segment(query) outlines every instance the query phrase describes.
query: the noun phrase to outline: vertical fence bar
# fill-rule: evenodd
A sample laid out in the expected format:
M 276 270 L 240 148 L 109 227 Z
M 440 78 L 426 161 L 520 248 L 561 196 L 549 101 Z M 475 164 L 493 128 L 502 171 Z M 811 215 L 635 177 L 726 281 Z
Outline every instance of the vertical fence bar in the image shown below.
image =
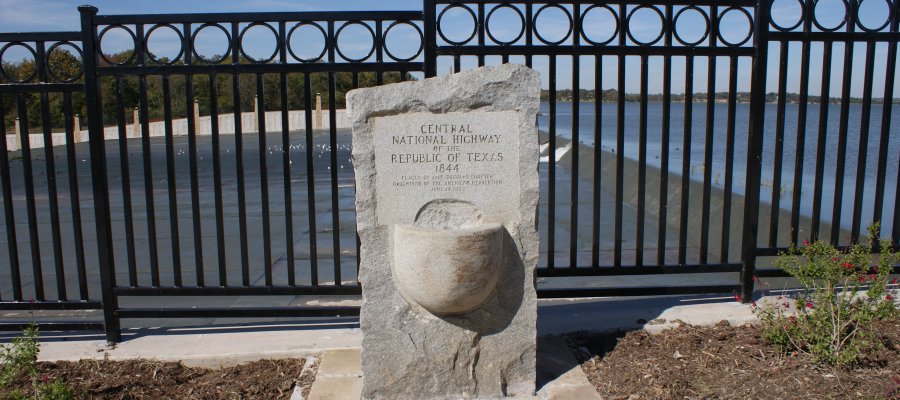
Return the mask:
M 860 236 L 862 213 L 862 207 L 866 174 L 867 154 L 868 147 L 872 100 L 873 84 L 875 42 L 869 41 L 866 48 L 866 56 L 864 77 L 863 100 L 861 112 L 858 160 L 854 198 L 854 204 L 851 229 L 851 240 L 856 241 Z M 840 219 L 832 221 L 835 226 L 840 226 Z M 884 147 L 888 145 L 887 141 L 883 142 L 879 142 L 879 146 Z M 884 98 L 884 102 L 892 102 L 894 99 Z M 880 211 L 877 209 L 873 209 L 873 215 Z
M 304 95 L 305 123 L 306 169 L 308 217 L 309 229 L 309 237 L 311 285 L 318 286 L 317 229 L 316 217 L 315 192 L 314 160 L 313 159 L 314 151 L 313 134 L 314 136 L 312 117 L 313 119 L 311 78 L 310 73 L 304 73 L 304 87 L 305 91 Z
M 706 117 L 704 151 L 703 176 L 703 190 L 701 220 L 701 228 L 700 251 L 699 259 L 701 264 L 706 264 L 708 259 L 709 245 L 711 189 L 713 152 L 715 123 L 715 95 L 716 57 L 711 55 L 708 59 L 706 108 Z M 711 15 L 716 15 L 714 11 Z
M 830 240 L 833 245 L 839 245 L 839 235 L 841 228 L 841 212 L 844 188 L 844 179 L 846 164 L 847 139 L 848 133 L 851 81 L 853 68 L 852 66 L 854 42 L 844 42 L 844 59 L 842 64 L 843 74 L 841 83 L 842 87 L 842 92 L 839 119 L 836 168 L 835 175 L 834 195 L 832 211 Z M 855 24 L 850 23 L 847 31 L 852 32 Z M 864 159 L 858 159 L 856 163 L 865 163 Z M 867 131 L 866 126 L 861 128 Z M 864 172 L 864 168 L 859 170 Z
M 477 13 L 478 15 L 476 31 L 477 31 L 477 42 L 479 46 L 485 46 L 485 32 L 487 28 L 485 21 L 485 4 L 479 2 L 477 5 Z M 479 54 L 477 57 L 478 63 L 478 67 L 483 67 L 485 64 L 485 58 L 484 54 Z
M 279 77 L 279 88 L 281 108 L 282 146 L 282 154 L 285 218 L 285 234 L 288 286 L 296 285 L 295 272 L 295 262 L 293 226 L 293 212 L 291 182 L 291 152 L 289 111 L 290 111 L 288 96 L 287 72 L 280 72 Z M 288 47 L 285 22 L 279 22 L 280 39 L 279 60 L 283 65 L 287 64 Z
M 883 98 L 880 143 L 875 194 L 875 203 L 873 215 L 873 222 L 882 222 L 888 207 L 884 207 L 884 200 L 886 172 L 891 124 L 893 101 L 887 101 L 893 98 L 893 92 L 897 53 L 897 41 L 888 42 L 885 76 L 885 86 Z M 897 22 L 900 18 L 897 14 L 897 2 L 895 2 L 895 10 L 891 28 L 892 33 L 897 31 Z M 892 236 L 895 240 L 900 240 L 900 224 L 894 221 Z M 900 205 L 900 189 L 895 193 L 896 203 Z M 900 210 L 895 210 L 895 218 L 900 218 L 898 215 Z M 898 177 L 898 183 L 900 183 L 900 177 Z
M 736 111 L 737 84 L 738 68 L 738 60 L 737 56 L 731 56 L 729 68 L 729 95 L 727 107 L 726 154 L 726 161 L 724 177 L 724 190 L 722 227 L 720 249 L 720 262 L 724 264 L 728 263 L 729 259 L 729 250 L 731 226 L 731 212 L 732 204 L 734 163 Z
M 236 167 L 238 191 L 239 222 L 240 236 L 242 286 L 250 286 L 248 238 L 247 227 L 246 197 L 243 156 L 243 143 L 242 108 L 240 88 L 240 73 L 233 71 L 232 76 L 233 109 L 235 133 Z M 241 57 L 240 50 L 240 36 L 239 23 L 233 22 L 231 28 L 233 41 L 231 50 L 233 65 L 239 65 Z
M 267 150 L 265 108 L 264 85 L 263 74 L 256 73 L 256 86 L 257 90 L 256 99 L 257 119 L 259 147 L 260 179 L 261 204 L 263 236 L 263 262 L 266 287 L 273 285 L 272 266 L 271 235 L 269 195 L 268 185 Z
M 328 82 L 329 98 L 328 102 L 329 110 L 329 128 L 331 191 L 332 230 L 333 246 L 334 271 L 335 285 L 342 286 L 341 267 L 341 252 L 339 206 L 339 199 L 337 161 L 336 98 L 337 94 L 336 87 L 336 78 L 334 72 L 328 72 Z
M 779 225 L 781 185 L 784 143 L 786 104 L 786 90 L 788 75 L 789 43 L 785 41 L 780 42 L 779 63 L 779 79 L 777 93 L 778 98 L 777 103 L 776 125 L 774 149 L 774 171 L 773 176 L 769 234 L 768 246 L 772 248 L 777 247 Z
M 549 138 L 548 161 L 548 223 L 547 227 L 548 237 L 547 242 L 548 254 L 547 267 L 551 269 L 555 267 L 555 209 L 556 201 L 555 197 L 556 181 L 556 150 L 557 146 L 556 135 L 556 61 L 556 57 L 551 55 L 549 59 L 548 81 L 549 89 L 548 102 L 549 100 Z
M 800 220 L 800 210 L 802 198 L 802 190 L 806 133 L 808 100 L 810 57 L 810 41 L 806 40 L 802 41 L 801 56 L 799 91 L 797 122 L 795 159 L 791 215 L 791 233 L 790 242 L 795 244 L 799 242 Z M 811 18 L 805 17 L 803 24 L 803 32 L 811 32 Z M 804 15 L 809 16 L 812 11 L 811 2 L 805 2 Z
M 592 193 L 593 197 L 592 206 L 592 259 L 591 266 L 599 267 L 600 218 L 600 200 L 599 196 L 601 192 L 602 161 L 601 157 L 602 151 L 602 103 L 603 99 L 602 80 L 603 72 L 601 55 L 595 55 L 594 91 L 595 95 L 594 100 L 594 133 L 593 140 L 594 146 L 593 169 L 593 189 Z
M 219 285 L 223 287 L 228 286 L 227 273 L 227 265 L 224 235 L 224 210 L 222 194 L 221 144 L 219 129 L 218 94 L 218 78 L 217 74 L 209 74 L 210 94 L 210 116 L 211 138 L 213 165 L 214 183 L 214 195 L 216 219 L 216 231 L 217 257 L 219 280 Z
M 436 6 L 434 0 L 423 0 L 423 22 L 424 28 L 423 35 L 424 65 L 425 78 L 437 76 L 437 67 L 436 16 Z
M 185 100 L 187 124 L 189 158 L 193 237 L 196 283 L 199 288 L 205 286 L 202 230 L 200 208 L 197 144 L 197 135 L 202 132 L 197 132 L 199 114 L 199 110 L 195 108 L 195 94 L 192 74 L 186 74 L 184 78 L 185 82 Z M 193 54 L 191 39 L 191 23 L 183 24 L 184 39 L 182 45 L 186 64 L 193 64 Z
M 684 103 L 683 138 L 682 149 L 682 168 L 681 191 L 681 199 L 678 260 L 678 264 L 682 266 L 686 264 L 687 239 L 687 234 L 689 222 L 690 189 L 691 181 L 690 177 L 691 169 L 692 125 L 694 67 L 694 56 L 688 55 L 685 60 L 685 80 Z
M 63 97 L 63 107 L 66 141 L 67 167 L 73 230 L 73 235 L 76 257 L 76 267 L 78 280 L 80 300 L 89 300 L 89 294 L 87 278 L 81 213 L 77 169 L 75 142 L 72 96 L 71 92 L 64 92 Z M 0 131 L 0 138 L 5 138 L 5 136 Z
M 41 91 L 40 96 L 41 123 L 44 142 L 44 155 L 51 223 L 51 232 L 56 281 L 57 285 L 57 300 L 67 300 L 65 274 L 60 227 L 58 190 L 57 192 L 55 160 L 50 112 L 49 94 Z M 44 82 L 49 81 L 45 42 L 39 40 L 36 44 L 37 55 L 35 60 L 39 81 Z
M 742 265 L 740 280 L 742 301 L 751 302 L 754 282 L 759 216 L 760 186 L 764 126 L 765 120 L 765 94 L 768 59 L 768 28 L 770 19 L 768 3 L 762 0 L 756 4 L 754 15 L 755 28 L 753 43 L 756 53 L 753 57 L 751 69 L 751 89 L 750 118 L 748 130 L 748 153 L 746 171 L 745 204 L 744 208 L 741 261 Z
M 646 201 L 647 149 L 647 136 L 648 80 L 649 58 L 646 54 L 640 57 L 641 64 L 640 81 L 640 101 L 639 132 L 638 167 L 638 193 L 637 206 L 635 266 L 643 266 L 645 233 Z M 662 221 L 659 222 L 664 225 Z
M 665 55 L 663 61 L 663 88 L 662 111 L 660 170 L 660 191 L 657 245 L 657 265 L 665 265 L 668 198 L 669 153 L 671 106 L 671 55 Z M 674 28 L 673 17 L 673 9 L 671 5 L 666 5 L 665 12 L 666 30 L 664 42 L 665 46 L 671 46 Z
M 569 251 L 570 255 L 569 260 L 569 268 L 577 268 L 577 257 L 578 229 L 579 220 L 578 215 L 579 167 L 580 129 L 579 119 L 580 115 L 580 102 L 579 55 L 574 55 L 572 62 L 572 123 L 571 128 L 572 132 L 571 153 L 572 151 L 571 168 L 570 219 Z
M 83 62 L 85 86 L 85 97 L 88 114 L 89 139 L 91 159 L 91 166 L 95 219 L 97 234 L 98 257 L 105 330 L 107 342 L 120 342 L 121 335 L 118 317 L 115 312 L 117 308 L 117 299 L 112 290 L 115 285 L 114 261 L 111 236 L 110 213 L 102 113 L 100 99 L 100 87 L 96 72 L 97 61 L 96 32 L 93 19 L 98 10 L 91 6 L 79 6 L 81 25 L 81 37 L 83 45 Z
M 818 115 L 819 121 L 816 157 L 815 177 L 813 193 L 813 201 L 811 234 L 813 239 L 818 239 L 821 219 L 822 199 L 822 194 L 824 174 L 826 145 L 827 141 L 828 119 L 830 100 L 831 70 L 833 41 L 824 42 L 821 90 L 819 100 L 820 110 Z
M 152 286 L 156 287 L 160 286 L 159 258 L 156 230 L 155 205 L 153 182 L 153 164 L 149 124 L 150 120 L 149 115 L 148 84 L 147 77 L 143 75 L 139 77 L 139 99 L 140 115 L 139 113 L 141 135 L 146 213 L 149 244 L 149 252 L 151 279 Z M 143 64 L 142 55 L 139 51 L 138 62 Z M 138 36 L 143 35 L 142 29 L 138 28 Z
M 620 267 L 622 263 L 622 241 L 624 189 L 624 157 L 625 119 L 625 56 L 621 54 L 617 58 L 617 101 L 616 162 L 615 210 L 614 229 L 614 258 L 613 263 L 615 267 Z M 624 2 L 619 4 L 619 15 L 618 26 L 626 28 L 627 20 L 626 15 L 627 7 Z M 619 34 L 618 44 L 621 48 L 626 46 L 626 35 Z
M 174 286 L 178 287 L 182 286 L 182 275 L 181 256 L 179 235 L 178 212 L 174 146 L 174 135 L 172 123 L 172 113 L 170 79 L 169 75 L 162 75 L 162 85 L 164 118 L 166 163 L 168 190 L 169 212 L 172 254 Z
M 39 240 L 37 219 L 36 215 L 35 194 L 31 151 L 26 99 L 24 94 L 17 94 L 17 101 L 18 117 L 20 122 L 19 127 L 19 134 L 21 138 L 21 154 L 22 160 L 26 194 L 26 209 L 27 213 L 34 285 L 34 299 L 38 301 L 45 300 L 40 244 Z
M 10 166 L 6 137 L 5 113 L 0 113 L 0 181 L 3 198 L 4 210 L 4 216 L 6 227 L 8 256 L 10 263 L 10 277 L 14 300 L 19 301 L 23 300 L 22 294 L 19 257 L 18 251 L 14 209 L 13 208 Z M 3 96 L 0 96 L 0 110 L 4 110 Z
M 53 143 L 53 136 L 50 115 L 49 94 L 43 91 L 40 95 L 42 128 L 44 141 L 44 153 L 47 183 L 53 253 L 58 300 L 67 300 L 65 274 L 60 227 L 59 209 L 56 176 L 55 157 Z M 39 43 L 39 60 L 41 56 L 43 43 Z M 41 79 L 46 82 L 46 77 Z
M 119 164 L 123 197 L 124 216 L 126 243 L 127 264 L 129 279 L 129 285 L 133 287 L 138 286 L 138 282 L 135 249 L 135 241 L 130 172 L 128 144 L 124 99 L 124 85 L 122 77 L 116 77 L 116 104 L 115 109 L 117 117 L 118 135 Z
M 339 212 L 339 200 L 337 162 L 337 142 L 336 119 L 336 97 L 337 93 L 335 72 L 329 72 L 327 73 L 329 100 L 328 98 L 329 115 L 329 134 L 331 199 L 332 227 L 334 284 L 339 287 L 342 285 L 341 268 L 340 225 Z M 336 63 L 335 51 L 335 47 L 333 46 L 328 48 L 328 59 L 330 63 Z M 334 21 L 328 21 L 328 27 L 329 37 L 334 37 Z

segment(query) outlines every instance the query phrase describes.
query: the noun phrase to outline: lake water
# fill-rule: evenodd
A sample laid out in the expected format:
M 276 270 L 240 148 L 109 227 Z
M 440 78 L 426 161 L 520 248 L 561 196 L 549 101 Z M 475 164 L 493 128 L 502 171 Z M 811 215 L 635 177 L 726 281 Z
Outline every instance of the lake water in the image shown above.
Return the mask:
M 859 142 L 862 114 L 862 104 L 850 104 L 849 111 L 841 220 L 842 227 L 851 228 L 857 171 L 861 167 L 865 167 L 865 176 L 862 215 L 862 230 L 872 221 L 882 120 L 882 104 L 872 104 L 867 151 L 864 164 L 859 162 Z M 781 192 L 781 208 L 790 210 L 794 188 L 794 172 L 797 144 L 798 113 L 799 105 L 786 104 L 781 181 L 779 188 L 773 188 L 777 104 L 766 104 L 765 133 L 763 144 L 762 179 L 762 200 L 770 203 L 773 189 Z M 840 104 L 830 104 L 828 109 L 822 192 L 822 221 L 830 221 L 835 197 L 840 115 Z M 810 104 L 808 108 L 803 158 L 800 212 L 808 217 L 812 214 L 820 104 Z M 900 138 L 896 129 L 900 126 L 900 110 L 893 110 L 890 124 L 892 131 L 888 146 L 884 202 L 886 220 L 882 222 L 882 232 L 891 232 L 893 210 L 897 196 L 898 167 L 900 163 Z M 742 195 L 745 190 L 747 137 L 749 118 L 749 104 L 736 104 L 735 114 L 733 191 Z M 706 103 L 696 101 L 693 105 L 691 128 L 690 175 L 693 180 L 703 181 L 706 122 Z M 717 102 L 714 113 L 714 121 L 712 171 L 712 185 L 724 188 L 727 129 L 727 104 Z M 683 151 L 684 103 L 672 103 L 669 142 L 669 173 L 681 176 Z M 649 165 L 661 167 L 662 102 L 649 102 L 647 116 L 647 159 Z M 625 132 L 624 153 L 627 158 L 638 159 L 639 142 L 640 104 L 628 101 L 625 105 Z M 616 103 L 601 103 L 600 145 L 605 150 L 616 151 Z M 579 141 L 586 144 L 594 144 L 595 123 L 594 102 L 582 102 L 579 108 Z M 571 102 L 557 102 L 556 132 L 563 137 L 572 138 L 573 111 Z M 549 103 L 543 102 L 538 126 L 544 131 L 549 131 Z

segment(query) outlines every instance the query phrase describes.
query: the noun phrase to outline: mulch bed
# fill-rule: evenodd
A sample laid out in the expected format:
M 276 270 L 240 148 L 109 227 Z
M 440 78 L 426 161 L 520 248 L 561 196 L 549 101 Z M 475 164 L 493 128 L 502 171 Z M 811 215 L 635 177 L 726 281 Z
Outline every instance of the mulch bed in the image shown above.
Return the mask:
M 61 379 L 72 389 L 77 399 L 256 399 L 290 399 L 295 385 L 302 387 L 304 398 L 308 396 L 309 390 L 315 377 L 315 369 L 303 371 L 305 359 L 264 360 L 218 369 L 193 368 L 174 362 L 162 362 L 145 360 L 111 361 L 84 360 L 76 362 L 39 362 L 41 374 L 51 379 Z M 9 391 L 17 388 L 29 395 L 31 384 L 23 379 Z M 4 392 L 0 398 L 8 398 L 8 392 Z
M 580 333 L 569 336 L 569 342 L 590 380 L 605 400 L 643 399 L 813 399 L 846 398 L 900 399 L 900 321 L 882 322 L 878 328 L 884 349 L 863 359 L 857 366 L 840 369 L 815 365 L 806 353 L 784 353 L 763 339 L 758 328 L 750 325 L 734 327 L 724 321 L 715 326 L 701 327 L 685 325 L 655 335 L 642 331 L 604 335 Z

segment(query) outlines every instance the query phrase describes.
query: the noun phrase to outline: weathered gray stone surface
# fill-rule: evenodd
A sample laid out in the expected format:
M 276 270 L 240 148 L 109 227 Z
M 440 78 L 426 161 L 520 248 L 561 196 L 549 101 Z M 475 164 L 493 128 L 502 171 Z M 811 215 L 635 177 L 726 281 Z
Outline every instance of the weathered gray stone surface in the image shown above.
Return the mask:
M 523 66 L 503 65 L 420 81 L 351 91 L 347 96 L 349 115 L 353 125 L 353 160 L 357 183 L 356 206 L 361 248 L 360 280 L 363 286 L 362 329 L 363 399 L 491 398 L 533 395 L 535 388 L 536 297 L 533 278 L 539 249 L 536 231 L 536 209 L 538 202 L 538 137 L 535 123 L 539 105 L 539 74 Z M 496 288 L 474 311 L 460 313 L 431 312 L 401 294 L 392 272 L 395 251 L 407 252 L 416 245 L 395 243 L 395 228 L 424 230 L 436 236 L 455 231 L 488 231 L 501 223 L 502 245 L 493 240 L 478 251 L 497 246 L 502 248 Z M 471 271 L 471 265 L 451 259 L 465 249 L 467 245 L 456 242 L 432 251 L 441 262 L 461 271 Z M 461 273 L 455 282 L 445 283 L 464 289 L 478 276 Z M 447 277 L 423 276 L 423 285 L 436 285 Z M 453 139 L 453 134 L 476 135 L 478 139 Z M 430 139 L 406 138 L 402 136 L 426 136 Z M 428 125 L 440 125 L 448 128 L 433 128 Z M 434 296 L 448 296 L 448 291 Z

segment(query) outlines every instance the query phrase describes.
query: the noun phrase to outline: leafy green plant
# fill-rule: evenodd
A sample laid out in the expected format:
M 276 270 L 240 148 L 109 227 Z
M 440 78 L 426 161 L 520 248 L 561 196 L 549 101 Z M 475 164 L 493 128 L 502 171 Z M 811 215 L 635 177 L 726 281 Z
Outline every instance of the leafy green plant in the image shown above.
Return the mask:
M 32 322 L 23 332 L 23 336 L 13 339 L 11 344 L 7 346 L 0 346 L 0 384 L 4 389 L 9 387 L 22 377 L 26 377 L 31 382 L 33 397 L 28 396 L 18 389 L 11 390 L 7 395 L 10 399 L 19 400 L 31 399 L 38 400 L 69 400 L 74 399 L 74 394 L 61 379 L 52 379 L 46 375 L 40 376 L 40 371 L 37 364 L 37 360 L 40 349 L 39 344 L 39 330 L 37 324 Z
M 861 356 L 880 347 L 874 328 L 876 321 L 896 318 L 898 314 L 894 300 L 897 281 L 888 282 L 892 268 L 900 259 L 888 240 L 879 240 L 879 228 L 877 224 L 870 227 L 866 243 L 857 243 L 844 252 L 824 241 L 806 242 L 800 247 L 791 246 L 788 251 L 779 255 L 775 265 L 799 281 L 803 288 L 795 297 L 793 303 L 779 300 L 776 304 L 757 307 L 757 314 L 762 322 L 764 338 L 786 350 L 808 352 L 819 362 L 836 366 L 852 364 Z M 876 244 L 881 249 L 880 254 L 874 254 Z

